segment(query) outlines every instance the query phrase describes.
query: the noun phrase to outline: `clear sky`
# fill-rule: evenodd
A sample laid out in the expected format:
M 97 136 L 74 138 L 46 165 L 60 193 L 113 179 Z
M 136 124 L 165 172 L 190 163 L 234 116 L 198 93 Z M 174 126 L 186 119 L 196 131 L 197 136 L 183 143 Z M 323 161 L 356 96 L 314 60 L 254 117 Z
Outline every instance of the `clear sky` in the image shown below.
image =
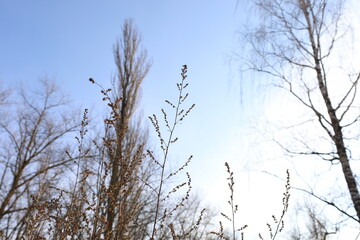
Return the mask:
M 228 149 L 230 140 L 239 134 L 238 130 L 247 121 L 242 117 L 244 105 L 240 105 L 240 97 L 238 80 L 234 78 L 237 66 L 230 67 L 229 60 L 238 44 L 236 34 L 243 15 L 241 8 L 235 9 L 237 1 L 115 1 L 0 1 L 0 29 L 1 33 L 0 56 L 0 80 L 7 86 L 15 86 L 21 82 L 31 86 L 40 78 L 46 76 L 59 82 L 62 88 L 79 104 L 86 108 L 99 107 L 100 91 L 87 81 L 90 76 L 105 86 L 110 86 L 110 80 L 115 72 L 112 49 L 113 43 L 120 37 L 122 22 L 127 18 L 132 18 L 142 34 L 144 47 L 153 63 L 150 73 L 143 83 L 143 93 L 141 106 L 145 116 L 155 113 L 160 113 L 160 108 L 164 106 L 164 100 L 176 97 L 176 82 L 180 80 L 180 69 L 183 64 L 187 64 L 189 69 L 190 94 L 189 103 L 196 103 L 196 108 L 184 124 L 179 128 L 180 140 L 178 150 L 174 148 L 173 157 L 180 161 L 182 157 L 192 154 L 195 156 L 193 163 L 194 170 L 204 168 L 199 176 L 193 176 L 195 186 L 199 182 L 213 181 L 219 169 L 224 170 L 223 164 L 230 153 Z M 185 154 L 180 156 L 177 151 Z
M 161 0 L 157 1 L 123 0 L 96 1 L 92 0 L 66 0 L 60 1 L 38 0 L 31 1 L 9 0 L 0 0 L 0 81 L 6 86 L 14 86 L 22 82 L 32 87 L 40 77 L 47 76 L 58 81 L 63 89 L 68 92 L 75 102 L 83 107 L 98 109 L 101 97 L 97 88 L 88 82 L 89 76 L 105 86 L 110 86 L 110 80 L 115 72 L 112 49 L 113 44 L 120 36 L 122 24 L 126 18 L 132 18 L 142 34 L 144 47 L 153 63 L 150 73 L 143 83 L 141 107 L 146 117 L 154 113 L 160 114 L 160 108 L 164 106 L 164 100 L 176 97 L 176 82 L 180 80 L 180 69 L 183 64 L 187 64 L 190 87 L 189 103 L 196 103 L 196 108 L 179 128 L 180 142 L 171 155 L 174 160 L 184 160 L 192 153 L 194 158 L 190 168 L 194 186 L 206 200 L 216 205 L 227 199 L 221 197 L 226 190 L 224 161 L 229 161 L 241 181 L 236 185 L 243 194 L 253 187 L 255 193 L 246 193 L 249 197 L 241 195 L 240 200 L 245 207 L 241 222 L 247 223 L 247 219 L 256 222 L 258 218 L 253 213 L 270 217 L 274 212 L 261 202 L 266 195 L 269 205 L 273 196 L 276 205 L 282 197 L 283 183 L 274 178 L 244 171 L 256 169 L 251 164 L 262 163 L 266 153 L 259 153 L 253 144 L 258 138 L 252 134 L 255 120 L 262 117 L 265 110 L 275 112 L 277 108 L 268 108 L 264 96 L 264 90 L 245 85 L 241 95 L 237 65 L 228 63 L 240 45 L 236 34 L 247 15 L 248 8 L 242 0 L 236 8 L 237 0 Z M 281 166 L 276 173 L 285 177 L 286 166 Z M 268 147 L 276 160 L 277 151 Z M 276 104 L 282 104 L 280 97 L 272 101 Z M 255 201 L 252 194 L 263 197 Z M 279 191 L 273 189 L 279 184 Z

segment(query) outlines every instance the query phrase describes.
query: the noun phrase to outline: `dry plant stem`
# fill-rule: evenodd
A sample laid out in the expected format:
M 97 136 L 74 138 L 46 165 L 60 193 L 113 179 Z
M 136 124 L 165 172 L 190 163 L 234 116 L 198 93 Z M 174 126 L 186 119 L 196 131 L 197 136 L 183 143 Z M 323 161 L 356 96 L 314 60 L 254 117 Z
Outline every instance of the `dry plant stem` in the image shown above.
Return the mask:
M 234 183 L 233 172 L 230 171 L 230 168 L 227 162 L 225 164 L 226 168 L 227 166 L 227 171 L 229 174 L 228 181 L 229 179 L 228 187 L 229 185 L 230 193 L 230 199 L 229 203 L 231 207 L 232 217 L 231 222 L 232 220 L 232 230 L 233 240 L 237 239 L 236 238 L 235 223 L 235 214 L 237 206 L 234 206 Z
M 278 218 L 274 215 L 272 215 L 272 218 L 275 225 L 276 227 L 274 232 L 272 226 L 270 223 L 267 223 L 267 225 L 269 232 L 270 238 L 271 240 L 275 240 L 277 236 L 284 228 L 284 218 L 287 211 L 290 197 L 290 175 L 289 170 L 286 171 L 287 175 L 285 188 L 285 192 L 283 194 L 282 205 L 283 203 L 283 209 L 279 218 Z M 264 240 L 264 239 L 261 233 L 258 234 L 260 240 Z
M 168 159 L 168 155 L 170 147 L 171 142 L 172 144 L 173 138 L 173 134 L 177 125 L 178 121 L 179 113 L 180 106 L 183 100 L 183 98 L 182 94 L 183 90 L 186 85 L 184 85 L 185 80 L 187 77 L 186 72 L 187 74 L 187 66 L 183 65 L 181 74 L 182 78 L 181 84 L 178 85 L 179 89 L 179 93 L 178 100 L 176 107 L 174 119 L 170 132 L 169 137 L 165 146 L 164 153 L 164 157 L 163 161 L 161 165 L 161 174 L 159 188 L 157 195 L 156 209 L 155 214 L 153 228 L 151 238 L 153 240 L 156 232 L 156 227 L 158 220 L 160 206 L 162 189 L 163 188 L 165 173 L 165 167 Z
M 227 179 L 228 181 L 228 185 L 230 192 L 230 199 L 228 202 L 231 208 L 231 219 L 229 216 L 222 212 L 221 214 L 226 220 L 231 222 L 232 224 L 232 240 L 236 240 L 236 232 L 240 232 L 241 238 L 242 239 L 244 239 L 244 234 L 243 230 L 249 226 L 245 225 L 238 229 L 236 229 L 235 218 L 235 214 L 237 213 L 238 209 L 238 205 L 235 204 L 234 199 L 234 183 L 235 185 L 233 173 L 230 168 L 229 164 L 226 161 L 225 164 L 227 171 L 228 175 L 229 175 Z M 219 225 L 220 223 L 220 230 L 217 232 L 212 231 L 211 234 L 217 235 L 220 239 L 223 239 L 230 240 L 230 238 L 226 236 L 224 232 L 223 224 L 220 220 Z
M 281 232 L 284 226 L 284 219 L 285 213 L 286 213 L 288 209 L 288 205 L 290 196 L 290 193 L 289 192 L 291 187 L 290 186 L 290 175 L 289 170 L 286 171 L 287 175 L 287 181 L 285 187 L 286 189 L 284 193 L 283 202 L 283 210 L 280 219 L 279 219 L 272 239 L 274 240 L 278 233 Z M 273 217 L 274 219 L 276 218 L 274 217 Z
M 84 110 L 83 119 L 81 124 L 81 128 L 79 134 L 80 134 L 80 138 L 76 136 L 75 138 L 77 141 L 79 145 L 78 148 L 78 158 L 76 159 L 74 159 L 74 164 L 75 162 L 77 166 L 76 173 L 75 184 L 73 190 L 71 194 L 71 208 L 72 208 L 75 202 L 76 195 L 75 197 L 75 195 L 77 191 L 77 186 L 79 181 L 80 169 L 80 163 L 82 159 L 83 153 L 83 141 L 85 136 L 87 132 L 86 126 L 88 125 L 88 109 L 86 109 Z M 70 158 L 73 158 L 69 155 L 71 154 L 68 154 Z
M 233 203 L 233 201 L 231 201 L 232 211 L 232 218 L 233 222 L 232 220 L 233 235 L 233 240 L 237 239 L 236 238 L 235 227 L 235 211 Z

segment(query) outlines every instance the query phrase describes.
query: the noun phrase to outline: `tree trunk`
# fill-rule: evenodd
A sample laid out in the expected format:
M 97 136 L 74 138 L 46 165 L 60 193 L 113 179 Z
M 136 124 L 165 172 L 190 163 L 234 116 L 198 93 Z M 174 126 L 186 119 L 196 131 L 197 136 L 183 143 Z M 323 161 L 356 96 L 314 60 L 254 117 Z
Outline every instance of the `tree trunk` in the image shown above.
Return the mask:
M 360 223 L 360 196 L 354 174 L 351 168 L 349 159 L 347 154 L 342 131 L 340 120 L 336 115 L 336 112 L 332 104 L 328 93 L 328 89 L 321 68 L 321 63 L 322 59 L 320 55 L 320 49 L 321 49 L 319 36 L 315 29 L 317 20 L 315 16 L 311 15 L 308 9 L 309 5 L 302 0 L 300 0 L 300 5 L 307 23 L 308 27 L 309 39 L 311 43 L 313 56 L 319 89 L 321 93 L 323 99 L 326 106 L 327 112 L 331 122 L 331 126 L 334 132 L 331 137 L 336 147 L 338 156 L 342 167 L 342 171 L 356 212 L 357 214 L 358 220 Z

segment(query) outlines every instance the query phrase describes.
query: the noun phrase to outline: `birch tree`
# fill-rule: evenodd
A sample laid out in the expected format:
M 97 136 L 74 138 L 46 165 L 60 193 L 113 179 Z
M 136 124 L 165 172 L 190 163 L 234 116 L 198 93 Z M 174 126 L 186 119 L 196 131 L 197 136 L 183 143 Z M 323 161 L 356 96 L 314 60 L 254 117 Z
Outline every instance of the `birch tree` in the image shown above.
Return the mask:
M 306 157 L 319 158 L 332 164 L 339 163 L 349 198 L 351 202 L 351 209 L 344 209 L 338 203 L 321 196 L 315 196 L 320 200 L 339 211 L 345 216 L 360 223 L 360 197 L 356 175 L 352 165 L 358 157 L 358 152 L 353 146 L 358 144 L 359 114 L 359 105 L 360 101 L 357 89 L 360 76 L 359 69 L 353 69 L 338 60 L 352 57 L 347 54 L 341 57 L 341 51 L 349 53 L 341 43 L 349 32 L 349 25 L 344 24 L 343 14 L 344 0 L 252 0 L 253 5 L 263 18 L 253 28 L 249 27 L 244 34 L 246 43 L 250 48 L 251 57 L 247 57 L 246 66 L 248 70 L 263 74 L 275 85 L 285 90 L 304 106 L 306 112 L 311 114 L 310 120 L 302 124 L 302 126 L 315 123 L 323 134 L 318 137 L 319 143 L 305 139 L 300 140 L 301 149 L 279 143 L 287 153 Z M 319 142 L 323 142 L 324 138 L 329 145 L 325 150 Z M 338 64 L 337 72 L 333 67 L 334 63 Z

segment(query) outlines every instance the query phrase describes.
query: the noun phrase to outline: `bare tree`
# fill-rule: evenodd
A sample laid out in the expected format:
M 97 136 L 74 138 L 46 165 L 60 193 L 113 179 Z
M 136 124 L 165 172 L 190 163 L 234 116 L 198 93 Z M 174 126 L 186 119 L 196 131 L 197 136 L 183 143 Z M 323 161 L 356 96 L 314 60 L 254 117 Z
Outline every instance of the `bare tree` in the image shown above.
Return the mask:
M 354 135 L 354 129 L 358 129 L 360 117 L 359 112 L 359 96 L 357 88 L 360 77 L 359 71 L 351 71 L 339 75 L 334 69 L 333 64 L 341 65 L 335 48 L 344 46 L 338 44 L 348 29 L 341 28 L 344 1 L 340 0 L 333 1 L 325 0 L 253 0 L 254 5 L 264 18 L 258 26 L 246 32 L 245 37 L 251 49 L 252 58 L 248 58 L 247 65 L 248 69 L 265 74 L 274 80 L 275 84 L 289 92 L 296 99 L 312 114 L 314 120 L 307 123 L 317 121 L 317 125 L 325 134 L 320 137 L 330 143 L 330 147 L 324 151 L 320 144 L 304 140 L 300 143 L 304 150 L 295 149 L 290 146 L 280 145 L 289 153 L 320 158 L 331 163 L 339 162 L 352 204 L 355 216 L 335 203 L 322 198 L 324 202 L 335 208 L 350 219 L 360 222 L 360 197 L 355 174 L 351 166 L 351 161 L 357 157 L 351 154 L 353 142 L 358 140 L 358 135 Z M 345 72 L 347 66 L 340 66 L 343 73 Z M 338 91 L 341 83 L 341 89 L 346 88 L 343 92 Z
M 124 239 L 131 234 L 139 233 L 137 227 L 131 227 L 140 223 L 141 214 L 138 210 L 143 209 L 148 202 L 144 198 L 143 193 L 146 193 L 144 186 L 138 178 L 148 178 L 150 168 L 146 169 L 146 161 L 143 162 L 143 150 L 147 143 L 147 133 L 141 126 L 139 120 L 136 120 L 134 114 L 137 109 L 137 104 L 139 99 L 141 83 L 148 73 L 150 68 L 151 64 L 147 59 L 147 51 L 141 48 L 141 36 L 132 20 L 126 20 L 123 25 L 121 38 L 114 46 L 114 56 L 117 69 L 117 74 L 113 81 L 113 93 L 114 111 L 116 111 L 116 117 L 111 128 L 107 130 L 107 149 L 110 166 L 110 176 L 106 211 L 107 225 L 106 236 L 112 240 L 111 236 L 116 239 Z M 136 222 L 132 221 L 136 218 Z
M 339 229 L 339 226 L 328 226 L 329 222 L 318 209 L 320 209 L 315 206 L 309 204 L 305 204 L 304 208 L 299 210 L 304 213 L 305 213 L 307 220 L 306 224 L 305 229 L 301 228 L 297 223 L 290 233 L 290 239 L 295 240 L 309 239 L 314 240 L 325 240 L 332 235 L 336 234 Z
M 3 106 L 6 102 L 6 101 L 9 96 L 11 92 L 10 89 L 6 89 L 4 90 L 1 85 L 0 94 L 0 106 Z
M 24 233 L 27 227 L 26 217 L 31 213 L 31 209 L 36 202 L 50 199 L 52 193 L 51 188 L 57 185 L 60 175 L 64 171 L 64 167 L 70 160 L 64 152 L 67 148 L 63 141 L 67 134 L 75 130 L 78 126 L 76 119 L 70 112 L 64 109 L 65 99 L 60 93 L 55 83 L 46 79 L 39 82 L 42 90 L 30 92 L 21 88 L 18 95 L 12 98 L 13 101 L 12 110 L 5 119 L 1 119 L 0 128 L 1 126 L 0 173 L 0 230 L 7 239 L 15 238 L 19 239 Z

